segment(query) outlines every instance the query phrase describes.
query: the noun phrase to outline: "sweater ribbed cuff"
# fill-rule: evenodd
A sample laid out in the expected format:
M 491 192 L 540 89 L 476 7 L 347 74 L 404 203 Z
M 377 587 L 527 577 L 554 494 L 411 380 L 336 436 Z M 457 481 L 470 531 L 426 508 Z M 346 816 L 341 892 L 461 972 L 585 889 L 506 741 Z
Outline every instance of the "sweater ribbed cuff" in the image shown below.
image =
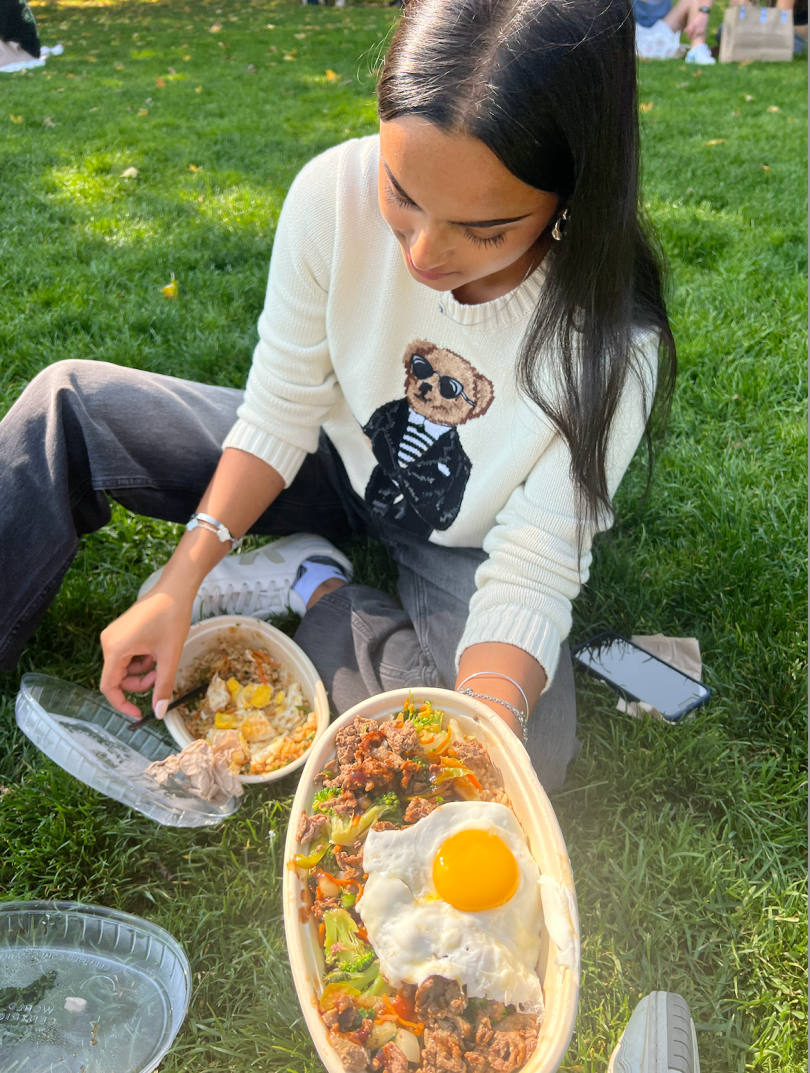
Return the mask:
M 304 461 L 307 453 L 304 449 L 294 446 L 242 419 L 238 419 L 228 434 L 223 444 L 223 450 L 229 446 L 257 456 L 274 468 L 283 477 L 286 487 L 290 485 Z
M 456 653 L 456 666 L 465 649 L 477 644 L 494 642 L 510 644 L 527 652 L 541 664 L 546 674 L 545 692 L 551 684 L 558 663 L 561 640 L 558 628 L 541 612 L 519 605 L 503 605 L 498 607 L 483 609 L 470 615 Z

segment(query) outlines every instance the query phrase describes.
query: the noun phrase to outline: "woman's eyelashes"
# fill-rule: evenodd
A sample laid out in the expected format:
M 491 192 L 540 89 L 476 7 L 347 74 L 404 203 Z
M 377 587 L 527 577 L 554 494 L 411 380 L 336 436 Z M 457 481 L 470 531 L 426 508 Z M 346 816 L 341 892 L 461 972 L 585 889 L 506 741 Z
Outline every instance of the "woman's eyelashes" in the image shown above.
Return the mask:
M 478 247 L 498 247 L 504 242 L 506 237 L 505 233 L 484 237 L 477 235 L 468 229 L 463 228 L 466 238 Z M 389 184 L 385 187 L 387 199 L 397 207 L 405 209 L 418 209 L 414 202 L 400 195 L 396 188 Z
M 496 247 L 501 245 L 505 240 L 506 237 L 504 232 L 498 234 L 486 237 L 482 237 L 475 234 L 467 229 L 465 229 L 465 235 L 473 244 L 479 247 Z
M 389 200 L 395 205 L 402 208 L 416 208 L 415 203 L 410 200 L 399 195 L 399 194 L 394 187 L 390 185 L 386 185 L 386 193 Z

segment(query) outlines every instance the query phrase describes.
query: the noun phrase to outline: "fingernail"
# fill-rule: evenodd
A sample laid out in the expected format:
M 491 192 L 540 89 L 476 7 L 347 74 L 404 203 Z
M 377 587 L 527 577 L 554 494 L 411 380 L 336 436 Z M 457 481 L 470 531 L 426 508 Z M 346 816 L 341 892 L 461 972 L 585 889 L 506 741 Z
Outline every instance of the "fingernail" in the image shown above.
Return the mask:
M 168 700 L 163 699 L 156 702 L 152 708 L 157 719 L 164 719 L 168 705 Z

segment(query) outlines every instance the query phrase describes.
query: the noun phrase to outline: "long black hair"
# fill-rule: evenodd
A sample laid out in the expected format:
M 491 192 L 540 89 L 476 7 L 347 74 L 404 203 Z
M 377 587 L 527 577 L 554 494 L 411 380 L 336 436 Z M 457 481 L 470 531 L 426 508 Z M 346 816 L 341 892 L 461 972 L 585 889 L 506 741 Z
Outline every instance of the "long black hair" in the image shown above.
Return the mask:
M 661 257 L 641 208 L 635 33 L 630 0 L 409 0 L 388 52 L 378 84 L 378 111 L 383 122 L 415 114 L 448 133 L 465 133 L 482 141 L 516 177 L 532 187 L 558 195 L 568 216 L 561 242 L 551 242 L 544 287 L 522 344 L 517 370 L 520 386 L 552 422 L 570 449 L 572 477 L 579 496 L 579 550 L 586 528 L 605 526 L 613 516 L 606 466 L 610 434 L 628 376 L 638 376 L 646 416 L 652 416 L 649 380 L 639 360 L 638 339 L 645 328 L 659 338 L 659 362 L 655 406 L 656 416 L 665 417 L 671 399 L 676 367 L 675 348 L 663 297 Z M 539 391 L 540 367 L 546 361 L 558 368 L 557 387 L 550 398 Z M 651 422 L 646 425 L 649 479 Z

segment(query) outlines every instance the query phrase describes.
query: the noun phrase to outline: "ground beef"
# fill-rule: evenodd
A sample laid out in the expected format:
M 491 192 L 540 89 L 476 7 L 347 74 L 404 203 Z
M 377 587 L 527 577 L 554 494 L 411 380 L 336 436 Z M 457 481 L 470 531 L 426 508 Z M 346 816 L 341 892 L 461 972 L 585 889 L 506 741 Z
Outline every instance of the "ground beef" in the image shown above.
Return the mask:
M 310 915 L 319 921 L 323 919 L 323 915 L 327 910 L 340 907 L 340 903 L 337 897 L 317 898 L 310 909 Z
M 526 1062 L 536 1047 L 538 1028 L 536 1018 L 518 1014 L 506 1016 L 493 1030 L 488 1016 L 482 1010 L 477 1018 L 476 1050 L 467 1052 L 465 1056 L 470 1073 L 511 1073 Z M 511 1024 L 519 1027 L 510 1029 L 500 1027 Z
M 334 1031 L 330 1031 L 328 1039 L 340 1058 L 347 1073 L 360 1073 L 367 1068 L 368 1060 L 368 1055 L 364 1047 L 352 1041 L 345 1038 Z
M 375 720 L 365 719 L 358 715 L 353 722 L 336 733 L 335 741 L 337 761 L 341 767 L 355 764 L 357 757 L 357 752 L 366 734 L 377 731 L 377 724 Z
M 344 849 L 337 849 L 335 852 L 335 858 L 339 868 L 342 872 L 346 873 L 351 869 L 356 874 L 362 874 L 363 868 L 363 847 L 362 844 L 356 853 L 352 853 Z
M 517 1031 L 510 1032 L 496 1031 L 492 1040 L 488 1046 L 487 1059 L 491 1067 L 499 1073 L 510 1073 L 524 1063 L 526 1058 L 526 1042 L 522 1033 Z
M 383 820 L 378 820 L 372 824 L 372 829 L 376 831 L 380 831 L 399 830 L 399 828 L 396 824 Z
M 357 763 L 351 768 L 346 770 L 342 769 L 340 777 L 342 787 L 347 788 L 361 787 L 367 792 L 386 790 L 392 788 L 397 773 L 403 765 L 404 761 L 395 753 L 387 753 L 384 758 L 377 758 L 370 756 L 366 756 L 361 763 Z
M 339 1017 L 339 1012 L 335 1009 L 331 1009 L 322 1013 L 322 1019 L 327 1029 L 331 1029 L 337 1025 Z
M 383 1046 L 382 1051 L 384 1068 L 390 1073 L 408 1073 L 408 1061 L 401 1049 L 393 1042 L 388 1042 Z
M 455 1035 L 441 1030 L 432 1031 L 426 1028 L 425 1033 L 426 1044 L 421 1056 L 421 1073 L 465 1073 L 465 1065 L 462 1049 Z
M 460 1016 L 464 1013 L 467 1003 L 467 999 L 457 981 L 434 975 L 426 979 L 417 989 L 415 996 L 415 1009 L 419 1020 L 427 1023 L 439 1019 L 448 1014 Z
M 339 798 L 332 799 L 329 804 L 329 808 L 335 813 L 339 815 L 352 815 L 359 811 L 363 811 L 363 809 L 353 793 L 345 790 Z
M 312 817 L 303 812 L 296 831 L 296 837 L 298 841 L 302 846 L 307 844 L 313 840 L 328 822 L 328 818 L 322 814 L 315 814 Z
M 401 727 L 394 722 L 383 723 L 380 727 L 380 731 L 385 738 L 391 750 L 403 757 L 418 750 L 419 744 L 418 732 L 413 722 L 406 720 Z
M 435 810 L 437 806 L 435 802 L 429 800 L 421 797 L 416 797 L 409 802 L 404 814 L 404 822 L 408 824 L 414 824 Z
M 450 752 L 454 755 L 479 778 L 490 770 L 491 764 L 486 748 L 479 742 L 474 740 L 458 741 L 451 742 Z

